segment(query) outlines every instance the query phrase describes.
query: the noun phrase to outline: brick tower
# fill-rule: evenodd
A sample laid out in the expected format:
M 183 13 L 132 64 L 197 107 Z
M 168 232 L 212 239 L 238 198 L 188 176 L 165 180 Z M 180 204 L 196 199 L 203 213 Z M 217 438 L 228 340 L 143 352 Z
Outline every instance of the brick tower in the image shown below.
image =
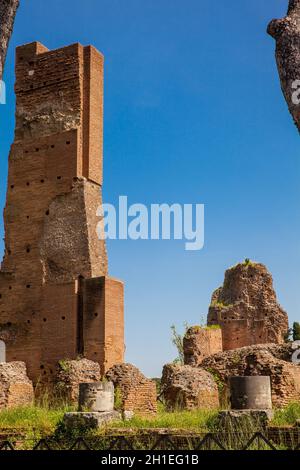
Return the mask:
M 96 229 L 98 223 L 97 210 L 101 205 L 103 124 L 103 57 L 94 47 L 77 44 L 51 51 L 41 44 L 36 42 L 16 48 L 16 120 L 15 139 L 10 151 L 7 197 L 4 213 L 5 231 L 5 253 L 0 272 L 0 338 L 5 344 L 7 361 L 26 361 L 29 377 L 35 381 L 52 375 L 57 361 L 82 356 L 100 363 L 103 373 L 114 364 L 124 361 L 123 283 L 108 277 L 105 242 L 98 239 Z

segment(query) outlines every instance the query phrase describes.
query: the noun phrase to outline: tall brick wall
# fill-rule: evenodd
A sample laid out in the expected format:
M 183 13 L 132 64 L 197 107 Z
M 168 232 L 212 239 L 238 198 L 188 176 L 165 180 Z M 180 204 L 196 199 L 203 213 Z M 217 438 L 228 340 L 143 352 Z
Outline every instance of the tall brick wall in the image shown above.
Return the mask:
M 105 243 L 97 239 L 96 228 L 98 222 L 97 209 L 102 203 L 103 87 L 103 56 L 91 46 L 84 47 L 78 44 L 51 51 L 38 42 L 16 48 L 16 121 L 15 138 L 10 151 L 7 196 L 4 214 L 5 234 L 5 252 L 0 273 L 0 337 L 6 344 L 8 361 L 26 361 L 30 377 L 36 381 L 42 376 L 52 375 L 57 361 L 63 358 L 75 359 L 79 354 L 99 362 L 104 371 L 117 360 L 122 362 L 124 349 L 123 316 L 123 284 L 107 277 L 107 259 Z M 90 299 L 86 299 L 83 286 L 86 279 L 95 284 L 96 297 L 104 300 L 98 316 Z

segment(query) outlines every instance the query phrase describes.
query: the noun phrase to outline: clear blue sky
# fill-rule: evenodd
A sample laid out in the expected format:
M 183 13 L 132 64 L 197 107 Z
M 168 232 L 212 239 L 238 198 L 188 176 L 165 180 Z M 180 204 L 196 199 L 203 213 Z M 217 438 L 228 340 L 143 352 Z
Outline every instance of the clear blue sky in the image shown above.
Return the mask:
M 206 315 L 212 291 L 221 284 L 225 269 L 246 257 L 265 263 L 272 272 L 280 303 L 288 311 L 291 322 L 300 318 L 300 170 L 299 137 L 286 108 L 279 86 L 274 58 L 274 42 L 265 32 L 268 21 L 274 17 L 282 17 L 286 10 L 288 0 L 125 0 L 22 0 L 8 56 L 5 76 L 8 90 L 8 104 L 0 107 L 0 206 L 4 206 L 6 186 L 8 150 L 13 139 L 14 119 L 14 47 L 37 39 L 51 49 L 75 42 L 95 45 L 105 56 L 105 174 L 104 197 L 106 202 L 116 202 L 119 195 L 128 195 L 129 203 L 204 203 L 206 207 L 206 247 L 200 252 L 186 252 L 181 241 L 112 241 L 108 244 L 111 275 L 124 280 L 126 284 L 126 330 L 127 360 L 137 365 L 149 376 L 160 375 L 163 364 L 173 359 L 176 353 L 170 342 L 170 326 L 173 322 L 180 328 L 185 320 L 190 324 L 198 324 L 202 315 Z

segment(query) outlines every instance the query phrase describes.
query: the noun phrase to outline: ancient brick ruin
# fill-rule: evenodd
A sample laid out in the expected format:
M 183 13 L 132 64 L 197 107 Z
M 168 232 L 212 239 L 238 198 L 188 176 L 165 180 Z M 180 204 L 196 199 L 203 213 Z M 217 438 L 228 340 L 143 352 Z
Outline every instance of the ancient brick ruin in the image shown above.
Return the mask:
M 77 44 L 51 51 L 41 44 L 36 42 L 16 48 L 16 120 L 15 139 L 10 151 L 7 196 L 4 214 L 5 230 L 5 253 L 0 272 L 0 338 L 5 344 L 7 361 L 26 361 L 29 377 L 36 382 L 42 377 L 51 377 L 58 361 L 65 358 L 76 359 L 79 355 L 99 363 L 102 375 L 114 364 L 124 360 L 123 283 L 108 276 L 105 243 L 97 238 L 96 228 L 98 223 L 97 209 L 101 206 L 102 178 L 103 104 L 103 57 L 94 47 Z
M 161 384 L 162 396 L 164 398 L 167 409 L 172 410 L 181 409 L 185 409 L 189 410 L 203 408 L 219 408 L 219 395 L 218 388 L 213 376 L 207 371 L 202 368 L 198 368 L 187 365 L 168 364 L 164 366 L 163 371 Z
M 99 363 L 86 359 L 81 359 L 77 360 L 69 360 L 59 361 L 57 368 L 57 372 L 54 379 L 54 393 L 56 393 L 58 397 L 69 403 L 76 404 L 78 403 L 79 393 L 79 387 L 80 383 L 87 383 L 100 382 L 102 377 L 101 374 L 101 369 Z
M 226 387 L 230 376 L 254 376 L 259 375 L 266 376 L 270 376 L 272 389 L 272 396 L 273 406 L 277 407 L 281 407 L 291 402 L 299 400 L 300 394 L 300 367 L 290 361 L 293 351 L 291 344 L 285 344 L 281 345 L 273 344 L 269 345 L 258 345 L 250 346 L 212 355 L 203 360 L 200 367 L 212 372 Z
M 157 410 L 157 397 L 156 384 L 154 381 L 147 378 L 133 365 L 124 363 L 126 364 L 117 364 L 110 369 L 106 374 L 106 378 L 114 384 L 116 390 L 120 393 L 121 411 L 129 416 L 132 414 L 147 416 L 156 414 Z
M 13 363 L 0 363 L 0 409 L 22 406 L 32 404 L 34 400 L 34 391 L 32 383 L 27 376 L 26 365 L 21 362 L 15 362 Z
M 220 327 L 209 327 L 191 326 L 187 331 L 183 339 L 184 363 L 185 365 L 198 366 L 202 361 L 206 357 L 211 355 L 222 351 L 222 332 Z
M 224 284 L 213 293 L 209 309 L 207 325 L 219 325 L 222 331 L 223 345 L 223 350 L 229 350 L 255 344 L 274 343 L 282 343 L 288 330 L 288 317 L 286 313 L 277 302 L 276 294 L 273 287 L 272 277 L 263 264 L 246 261 L 228 269 L 225 273 Z
M 229 378 L 237 376 L 269 376 L 271 381 L 273 406 L 281 407 L 300 398 L 300 367 L 291 361 L 295 346 L 290 343 L 284 343 L 284 338 L 288 330 L 288 317 L 277 301 L 271 275 L 264 265 L 247 260 L 225 271 L 224 285 L 214 292 L 208 314 L 208 327 L 193 326 L 188 329 L 183 340 L 184 365 L 167 364 L 163 369 L 162 390 L 167 406 L 171 409 L 177 406 L 179 401 L 184 409 L 217 406 L 218 395 L 222 405 L 228 405 L 229 393 Z

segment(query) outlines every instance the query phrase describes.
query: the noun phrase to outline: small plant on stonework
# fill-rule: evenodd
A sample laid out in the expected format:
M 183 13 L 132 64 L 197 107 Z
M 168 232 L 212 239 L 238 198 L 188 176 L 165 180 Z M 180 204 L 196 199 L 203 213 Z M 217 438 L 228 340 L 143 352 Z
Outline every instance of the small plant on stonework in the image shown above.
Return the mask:
M 217 300 L 214 300 L 211 304 L 212 307 L 217 307 L 222 309 L 227 308 L 229 308 L 233 306 L 232 304 L 226 304 L 225 302 Z
M 68 372 L 69 370 L 69 366 L 68 361 L 67 359 L 63 359 L 59 361 L 58 362 L 58 363 L 60 367 L 64 372 Z
M 185 330 L 183 335 L 179 334 L 176 329 L 175 325 L 171 325 L 172 338 L 171 336 L 172 343 L 176 348 L 178 352 L 178 356 L 173 363 L 177 363 L 183 365 L 184 363 L 184 354 L 183 343 L 183 339 L 189 327 L 186 321 L 184 324 L 184 328 Z
M 220 325 L 216 324 L 212 324 L 214 325 L 207 325 L 205 328 L 205 329 L 210 330 L 217 330 L 221 328 Z
M 244 261 L 244 265 L 247 266 L 250 264 L 251 264 L 251 262 L 249 258 L 246 258 Z
M 239 365 L 241 363 L 242 359 L 240 355 L 238 354 L 240 353 L 234 353 L 232 356 L 231 360 L 234 365 Z
M 115 410 L 120 411 L 123 409 L 123 402 L 121 389 L 119 387 L 115 387 L 114 394 L 114 406 Z
M 216 383 L 220 394 L 222 394 L 225 388 L 225 384 L 221 377 L 218 374 L 214 369 L 210 368 L 206 368 L 207 372 L 208 372 L 213 376 L 214 380 Z

